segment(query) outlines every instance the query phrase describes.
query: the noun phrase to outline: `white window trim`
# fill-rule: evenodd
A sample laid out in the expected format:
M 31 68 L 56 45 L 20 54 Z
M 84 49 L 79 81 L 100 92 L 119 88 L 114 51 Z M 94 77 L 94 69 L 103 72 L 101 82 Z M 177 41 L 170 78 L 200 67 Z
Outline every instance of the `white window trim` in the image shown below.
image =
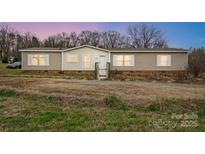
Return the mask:
M 135 66 L 135 55 L 133 54 L 115 54 L 117 55 L 113 55 L 113 66 L 124 67 L 122 66 L 126 67 L 130 67 Z M 117 65 L 117 56 L 122 56 L 123 57 L 122 64 L 123 65 Z M 130 65 L 125 65 L 125 56 L 130 56 L 131 57 L 130 61 L 131 59 L 130 63 L 131 61 Z
M 27 57 L 27 65 L 29 66 L 33 66 L 31 60 L 32 62 L 32 54 L 28 54 Z
M 28 54 L 27 57 L 27 65 L 30 66 L 49 66 L 50 64 L 49 54 Z M 39 56 L 42 55 L 43 55 L 47 57 L 47 63 L 44 65 L 40 65 L 39 62 Z M 32 64 L 32 58 L 34 57 L 31 57 L 35 55 L 37 55 L 37 65 Z M 46 60 L 46 59 L 45 58 L 45 60 Z
M 172 58 L 170 54 L 158 54 L 157 57 L 157 67 L 168 67 L 172 66 Z M 160 56 L 168 56 L 168 65 L 164 66 L 160 64 Z
M 38 54 L 29 54 L 27 55 L 28 59 L 28 63 L 27 61 L 28 65 L 28 66 L 38 66 Z M 35 65 L 32 63 L 32 59 L 34 55 L 37 55 L 37 64 Z

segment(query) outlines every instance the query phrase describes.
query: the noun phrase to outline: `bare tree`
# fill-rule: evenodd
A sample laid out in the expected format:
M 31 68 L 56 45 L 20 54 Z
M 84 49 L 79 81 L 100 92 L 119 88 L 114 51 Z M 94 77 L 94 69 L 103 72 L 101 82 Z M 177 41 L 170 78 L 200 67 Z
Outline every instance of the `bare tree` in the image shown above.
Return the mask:
M 122 47 L 124 43 L 125 37 L 120 34 L 119 32 L 115 31 L 109 31 L 105 32 L 102 32 L 101 37 L 102 41 L 101 39 L 101 46 L 104 48 L 120 48 Z
M 188 68 L 190 73 L 192 73 L 196 78 L 200 73 L 205 72 L 205 48 L 203 47 L 200 48 L 196 48 L 192 49 L 192 51 L 189 55 L 189 64 Z
M 91 31 L 82 31 L 79 35 L 78 37 L 80 42 L 80 45 L 91 45 L 91 41 L 92 37 L 91 39 L 92 33 Z
M 55 36 L 49 36 L 48 38 L 44 40 L 44 46 L 47 47 L 52 47 L 53 48 L 57 46 L 57 44 Z
M 23 39 L 22 43 L 23 43 L 22 47 L 24 48 L 28 48 L 37 47 L 41 46 L 41 43 L 39 39 L 33 34 L 29 32 L 28 32 L 21 36 Z
M 56 35 L 50 36 L 46 39 L 44 41 L 44 46 L 49 47 L 64 48 L 68 48 L 77 46 L 79 43 L 78 37 L 75 32 L 72 32 L 71 34 L 63 32 L 61 33 L 60 33 Z
M 75 32 L 71 32 L 70 35 L 70 47 L 75 47 L 79 45 L 79 40 L 77 34 Z
M 22 35 L 8 26 L 9 25 L 1 24 L 0 27 L 0 59 L 7 59 L 10 57 L 20 57 L 20 53 L 17 51 L 22 48 L 39 47 L 41 44 L 40 40 L 34 35 L 28 32 L 23 35 Z
M 7 25 L 2 24 L 1 26 L 0 24 L 0 59 L 1 59 L 5 58 L 9 56 L 10 53 L 11 55 L 11 51 L 13 47 L 15 39 L 15 31 L 12 29 Z
M 95 31 L 93 32 L 91 32 L 90 38 L 91 36 L 90 45 L 97 47 L 101 46 L 100 45 L 101 36 L 99 32 Z
M 128 27 L 128 31 L 129 41 L 130 45 L 135 48 L 166 48 L 167 46 L 167 41 L 164 39 L 163 34 L 158 28 L 153 26 L 149 26 L 145 24 L 138 24 L 140 25 L 130 26 Z

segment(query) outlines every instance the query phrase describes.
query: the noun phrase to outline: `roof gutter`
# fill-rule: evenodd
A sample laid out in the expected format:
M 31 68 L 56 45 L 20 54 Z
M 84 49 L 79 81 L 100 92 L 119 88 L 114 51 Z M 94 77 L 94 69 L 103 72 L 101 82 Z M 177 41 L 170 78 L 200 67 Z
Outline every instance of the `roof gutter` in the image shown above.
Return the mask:
M 21 52 L 28 51 L 41 51 L 54 52 L 63 52 L 63 50 L 41 50 L 29 49 L 31 50 L 27 49 L 19 49 L 21 50 L 17 50 Z

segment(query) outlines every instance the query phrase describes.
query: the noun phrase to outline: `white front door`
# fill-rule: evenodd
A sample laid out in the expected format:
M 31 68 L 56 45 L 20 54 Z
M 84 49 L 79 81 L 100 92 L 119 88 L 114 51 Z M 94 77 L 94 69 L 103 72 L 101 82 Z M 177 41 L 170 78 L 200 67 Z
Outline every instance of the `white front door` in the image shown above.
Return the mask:
M 102 55 L 100 57 L 99 65 L 99 69 L 106 69 L 106 56 Z
M 102 76 L 100 75 L 105 76 L 107 75 L 107 69 L 106 71 L 107 67 L 106 69 L 106 62 L 107 64 L 106 60 L 106 56 L 105 55 L 101 55 L 99 61 L 99 75 Z

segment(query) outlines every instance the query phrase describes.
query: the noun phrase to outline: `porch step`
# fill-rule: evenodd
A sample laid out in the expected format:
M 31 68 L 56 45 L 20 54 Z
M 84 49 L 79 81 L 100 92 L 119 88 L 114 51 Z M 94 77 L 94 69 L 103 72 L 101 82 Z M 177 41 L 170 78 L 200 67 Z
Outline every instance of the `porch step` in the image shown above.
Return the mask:
M 109 65 L 107 62 L 105 67 L 99 67 L 99 62 L 96 62 L 95 65 L 96 74 L 96 78 L 99 80 L 103 79 L 107 79 L 109 76 Z
M 105 75 L 99 75 L 99 79 L 102 80 L 100 79 L 105 79 L 109 76 Z

